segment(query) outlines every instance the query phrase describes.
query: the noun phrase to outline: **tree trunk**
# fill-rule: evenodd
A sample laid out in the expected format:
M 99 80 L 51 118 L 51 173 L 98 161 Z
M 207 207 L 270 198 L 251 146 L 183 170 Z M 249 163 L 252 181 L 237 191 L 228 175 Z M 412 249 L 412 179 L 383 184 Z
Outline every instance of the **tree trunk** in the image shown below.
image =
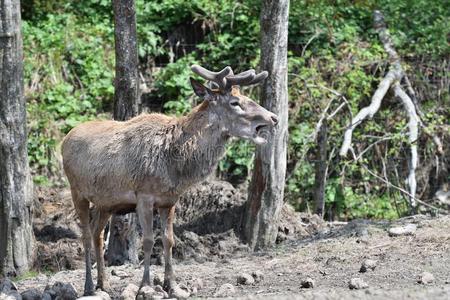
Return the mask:
M 25 100 L 23 96 L 23 62 L 22 41 L 20 29 L 21 20 L 20 13 L 20 0 L 6 1 L 0 0 L 0 276 L 11 276 L 19 274 L 27 270 L 32 260 L 33 242 L 31 204 L 32 206 L 32 185 L 27 158 L 26 117 Z
M 324 120 L 321 126 L 317 136 L 318 148 L 315 167 L 315 184 L 314 193 L 315 207 L 315 211 L 319 216 L 323 217 L 324 213 L 325 201 L 325 187 L 326 183 L 327 163 L 327 122 L 328 121 Z
M 138 59 L 136 28 L 136 13 L 134 0 L 113 0 L 114 11 L 115 33 L 115 52 L 116 58 L 115 73 L 116 71 L 115 84 L 114 119 L 122 121 L 129 119 L 137 115 L 140 109 L 139 94 Z M 136 213 L 125 215 L 113 215 L 109 226 L 110 230 L 107 257 L 108 265 L 115 265 L 122 264 L 127 261 L 134 263 L 138 263 L 138 256 L 136 247 L 138 239 Z
M 255 250 L 274 244 L 277 234 L 279 216 L 282 208 L 285 182 L 288 129 L 288 104 L 287 81 L 287 53 L 289 0 L 263 0 L 261 15 L 261 69 L 269 71 L 269 76 L 262 87 L 261 98 L 261 104 L 279 116 L 279 123 L 275 128 L 273 134 L 268 137 L 268 143 L 257 147 L 252 178 L 249 190 L 249 197 L 247 203 L 247 207 L 244 218 L 244 235 L 251 248 Z

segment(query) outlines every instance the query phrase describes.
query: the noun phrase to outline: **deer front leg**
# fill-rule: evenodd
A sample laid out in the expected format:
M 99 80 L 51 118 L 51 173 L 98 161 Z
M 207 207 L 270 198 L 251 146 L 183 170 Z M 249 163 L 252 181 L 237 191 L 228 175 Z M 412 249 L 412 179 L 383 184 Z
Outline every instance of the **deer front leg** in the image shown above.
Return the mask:
M 154 203 L 152 199 L 150 200 L 144 200 L 138 201 L 137 207 L 137 211 L 139 219 L 140 224 L 143 231 L 143 239 L 144 261 L 144 270 L 142 282 L 140 287 L 142 288 L 143 286 L 150 285 L 150 260 L 154 244 L 153 231 L 153 211 Z
M 83 245 L 85 254 L 85 266 L 86 270 L 85 273 L 86 274 L 85 278 L 84 295 L 89 296 L 94 294 L 94 287 L 91 270 L 91 253 L 92 238 L 90 226 L 89 221 L 89 202 L 85 199 L 78 198 L 77 193 L 72 189 L 72 194 L 74 206 L 77 213 L 79 217 L 81 225 Z
M 173 271 L 172 264 L 172 249 L 174 245 L 173 227 L 173 223 L 175 214 L 175 206 L 168 208 L 160 208 L 159 211 L 161 220 L 162 234 L 162 239 L 164 250 L 165 269 L 164 280 L 164 289 L 168 292 L 170 296 L 179 299 L 183 299 L 188 298 L 190 294 L 178 287 L 176 283 Z
M 110 288 L 107 277 L 105 276 L 104 249 L 104 229 L 111 215 L 109 212 L 100 211 L 95 208 L 91 212 L 91 230 L 95 252 L 97 264 L 97 284 L 96 288 L 98 288 L 104 291 L 109 291 Z

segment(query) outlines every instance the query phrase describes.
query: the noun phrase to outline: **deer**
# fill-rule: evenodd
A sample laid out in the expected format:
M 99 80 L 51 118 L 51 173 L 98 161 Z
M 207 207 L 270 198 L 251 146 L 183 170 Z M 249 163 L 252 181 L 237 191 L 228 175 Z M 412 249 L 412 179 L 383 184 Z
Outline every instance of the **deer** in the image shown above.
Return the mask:
M 106 290 L 110 289 L 105 273 L 105 264 L 103 254 L 104 241 L 103 231 L 112 213 L 123 214 L 136 211 L 142 230 L 142 241 L 144 256 L 144 268 L 141 286 L 150 286 L 150 259 L 154 245 L 153 230 L 153 211 L 158 210 L 161 221 L 164 263 L 164 280 L 163 287 L 172 297 L 185 298 L 190 296 L 176 284 L 172 263 L 172 249 L 174 245 L 173 225 L 175 214 L 175 206 L 180 196 L 190 187 L 205 180 L 215 170 L 220 159 L 224 156 L 226 143 L 233 137 L 247 139 L 258 145 L 265 144 L 270 133 L 278 122 L 277 116 L 246 96 L 240 93 L 240 87 L 260 84 L 268 75 L 267 70 L 257 73 L 252 69 L 234 75 L 232 68 L 228 66 L 216 73 L 198 65 L 192 65 L 191 70 L 210 84 L 204 85 L 191 77 L 190 82 L 194 93 L 203 100 L 185 116 L 177 117 L 154 113 L 148 114 L 144 113 L 126 121 L 118 121 L 106 120 L 85 122 L 73 128 L 64 138 L 61 147 L 64 170 L 69 182 L 73 204 L 79 218 L 85 259 L 85 276 L 84 295 L 91 295 L 95 293 L 91 270 L 92 266 L 91 253 L 93 243 L 97 267 L 97 289 Z

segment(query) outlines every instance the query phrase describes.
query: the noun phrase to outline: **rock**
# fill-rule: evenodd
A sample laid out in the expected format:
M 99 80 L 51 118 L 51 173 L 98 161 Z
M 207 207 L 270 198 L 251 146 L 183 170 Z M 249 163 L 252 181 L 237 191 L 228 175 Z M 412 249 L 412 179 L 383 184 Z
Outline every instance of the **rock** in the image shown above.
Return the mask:
M 154 286 L 160 285 L 162 286 L 164 282 L 163 276 L 160 274 L 154 274 L 153 282 Z
M 8 294 L 1 292 L 0 293 L 0 300 L 22 300 L 22 298 L 21 296 L 18 292 L 13 290 L 14 291 L 10 291 Z
M 364 289 L 368 288 L 368 284 L 363 281 L 362 279 L 358 278 L 353 278 L 349 281 L 349 283 L 348 285 L 350 289 L 355 289 L 359 290 L 360 289 Z
M 423 284 L 429 284 L 433 283 L 435 279 L 433 274 L 432 274 L 428 272 L 424 272 L 419 276 L 418 283 Z
M 261 282 L 264 278 L 264 273 L 262 271 L 256 270 L 258 271 L 253 271 L 252 274 L 251 274 L 254 279 L 254 280 L 256 283 Z
M 21 300 L 22 296 L 18 293 L 16 285 L 10 280 L 10 279 L 6 278 L 0 281 L 0 299 L 3 300 Z
M 43 293 L 47 293 L 51 298 L 51 299 L 62 300 L 74 300 L 78 298 L 77 293 L 75 289 L 70 283 L 66 284 L 61 282 L 55 282 L 52 287 L 48 286 L 48 284 Z M 48 296 L 47 295 L 43 295 L 47 300 Z
M 416 231 L 417 227 L 417 225 L 413 224 L 408 224 L 404 226 L 393 227 L 388 230 L 389 236 L 393 237 L 397 236 L 414 235 Z
M 362 236 L 358 237 L 356 241 L 357 243 L 368 244 L 370 239 L 369 240 L 369 236 L 367 235 Z
M 111 299 L 108 293 L 105 292 L 100 290 L 97 290 L 93 296 L 84 296 L 77 299 L 78 300 L 111 300 Z
M 196 294 L 197 294 L 199 290 L 203 289 L 204 285 L 203 280 L 199 278 L 196 278 L 192 280 L 190 284 L 191 286 L 191 293 L 195 295 Z
M 184 231 L 182 237 L 183 235 L 184 240 L 188 240 L 193 246 L 201 244 L 200 243 L 200 241 L 199 236 L 195 233 L 191 231 Z
M 368 271 L 368 270 L 372 270 L 372 271 L 376 268 L 377 262 L 377 261 L 369 259 L 365 259 L 362 264 L 359 272 L 364 273 Z
M 237 276 L 237 282 L 238 284 L 247 285 L 251 285 L 255 283 L 255 279 L 250 275 L 246 273 L 243 273 Z
M 315 284 L 315 281 L 311 278 L 310 277 L 306 278 L 307 279 L 301 281 L 301 287 L 304 288 L 314 288 Z
M 23 300 L 41 300 L 42 298 L 42 294 L 38 289 L 34 288 L 27 290 L 21 293 L 22 299 Z
M 15 284 L 10 279 L 6 278 L 5 278 L 0 281 L 0 293 L 4 293 L 6 294 L 12 290 L 17 291 L 17 288 Z
M 139 289 L 139 287 L 133 284 L 130 284 L 123 290 L 119 299 L 122 300 L 135 300 Z
M 142 287 L 141 287 L 136 297 L 136 300 L 152 300 L 155 293 L 155 291 L 152 287 L 148 286 L 144 286 Z
M 170 297 L 178 299 L 187 299 L 190 295 L 190 294 L 187 290 L 183 289 L 179 286 L 175 286 L 170 290 L 169 295 Z
M 97 290 L 95 294 L 96 296 L 100 297 L 101 300 L 111 300 L 111 298 L 107 292 L 101 290 Z
M 114 270 L 114 268 L 111 272 L 111 275 L 116 276 L 122 279 L 125 278 L 132 277 L 132 274 L 130 274 L 124 271 L 120 270 Z
M 236 292 L 236 291 L 235 287 L 231 284 L 227 283 L 220 286 L 216 291 L 213 296 L 216 297 L 229 297 L 233 296 Z
M 154 287 L 155 293 L 156 294 L 152 297 L 155 299 L 155 296 L 159 296 L 162 298 L 160 299 L 168 298 L 168 294 L 167 293 L 162 287 L 163 286 L 157 285 Z

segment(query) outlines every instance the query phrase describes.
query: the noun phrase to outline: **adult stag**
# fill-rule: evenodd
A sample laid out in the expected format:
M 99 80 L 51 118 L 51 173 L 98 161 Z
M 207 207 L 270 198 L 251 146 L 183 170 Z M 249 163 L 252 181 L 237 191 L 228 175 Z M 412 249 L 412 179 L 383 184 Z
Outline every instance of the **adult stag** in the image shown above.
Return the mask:
M 107 289 L 108 285 L 104 270 L 103 245 L 103 229 L 112 213 L 127 213 L 136 210 L 143 230 L 144 270 L 141 286 L 150 285 L 150 259 L 154 243 L 153 234 L 153 211 L 158 208 L 162 225 L 165 265 L 164 288 L 173 296 L 182 298 L 183 294 L 177 285 L 172 267 L 173 227 L 175 205 L 180 195 L 191 186 L 202 181 L 214 171 L 225 150 L 225 145 L 231 136 L 248 139 L 259 145 L 267 142 L 264 137 L 277 122 L 277 116 L 240 93 L 239 86 L 258 84 L 268 76 L 266 71 L 256 74 L 253 69 L 235 75 L 229 66 L 218 72 L 212 72 L 195 64 L 191 70 L 210 82 L 210 87 L 205 86 L 191 78 L 191 84 L 196 95 L 203 99 L 202 103 L 196 107 L 187 115 L 179 118 L 158 114 L 142 114 L 125 122 L 111 121 L 95 121 L 83 123 L 70 131 L 63 141 L 62 150 L 64 169 L 69 181 L 75 210 L 80 218 L 86 265 L 85 295 L 94 294 L 90 257 L 91 244 L 93 240 L 98 269 L 97 288 Z

